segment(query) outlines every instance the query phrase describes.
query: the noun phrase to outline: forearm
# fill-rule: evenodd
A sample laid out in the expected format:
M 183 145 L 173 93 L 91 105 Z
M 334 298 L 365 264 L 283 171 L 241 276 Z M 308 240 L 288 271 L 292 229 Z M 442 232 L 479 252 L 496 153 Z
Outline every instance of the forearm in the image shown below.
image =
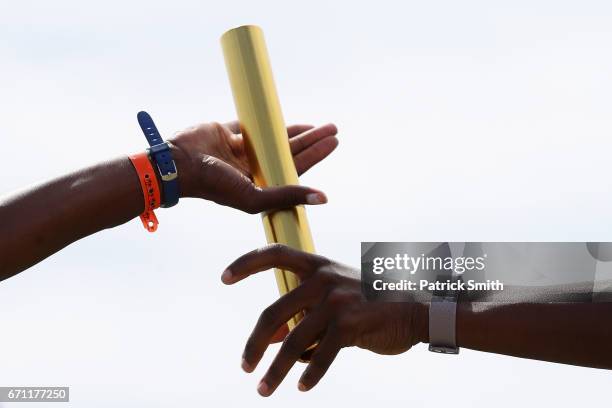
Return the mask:
M 14 196 L 0 199 L 0 280 L 6 279 L 35 264 L 73 242 L 98 231 L 120 225 L 139 215 L 144 207 L 143 195 L 136 172 L 127 157 L 118 159 L 96 165 L 59 178 L 22 192 Z
M 520 303 L 516 304 L 498 303 L 481 303 L 459 302 L 457 313 L 457 341 L 459 346 L 476 350 L 554 362 L 602 368 L 612 369 L 612 352 L 609 348 L 612 343 L 612 303 Z
M 98 231 L 119 225 L 141 214 L 144 208 L 144 199 L 137 174 L 128 158 L 124 157 L 67 175 L 12 196 L 0 198 L 0 280 L 6 279 L 35 264 L 73 242 Z M 307 204 L 324 204 L 327 200 L 323 192 L 303 186 L 293 185 L 260 188 L 253 184 L 241 136 L 220 124 L 203 124 L 185 131 L 170 140 L 171 155 L 177 167 L 180 196 L 206 199 L 251 213 L 256 213 Z M 297 168 L 302 173 L 327 156 L 337 145 L 335 126 L 316 128 L 300 125 L 287 128 Z M 238 131 L 238 123 L 230 125 Z

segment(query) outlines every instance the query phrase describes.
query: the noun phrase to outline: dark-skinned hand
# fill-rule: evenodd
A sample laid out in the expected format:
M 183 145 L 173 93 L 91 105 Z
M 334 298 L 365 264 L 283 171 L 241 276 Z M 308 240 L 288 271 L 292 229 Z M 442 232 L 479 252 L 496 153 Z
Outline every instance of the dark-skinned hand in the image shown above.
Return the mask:
M 173 156 L 178 167 L 181 193 L 182 197 L 194 197 L 206 199 L 250 213 L 254 213 L 304 204 L 324 204 L 328 200 L 320 190 L 298 185 L 277 187 L 261 188 L 252 183 L 243 140 L 238 122 L 232 122 L 224 125 L 217 123 L 202 124 L 188 129 L 179 133 L 171 140 Z M 287 128 L 290 146 L 298 174 L 302 174 L 329 155 L 337 147 L 338 141 L 336 137 L 337 130 L 333 123 L 316 128 L 310 125 L 292 125 Z
M 275 244 L 250 252 L 234 261 L 222 274 L 222 281 L 226 284 L 234 284 L 253 274 L 273 268 L 292 271 L 300 278 L 301 284 L 295 289 L 281 297 L 262 312 L 252 333 L 247 341 L 243 355 L 242 366 L 245 371 L 252 373 L 269 345 L 284 329 L 290 317 L 302 311 L 306 312 L 305 316 L 295 328 L 287 334 L 274 360 L 261 380 L 257 389 L 262 396 L 270 396 L 283 380 L 290 369 L 312 344 L 318 343 L 298 384 L 300 391 L 307 391 L 316 385 L 326 372 L 342 347 L 356 346 L 381 354 L 398 354 L 427 339 L 426 316 L 426 306 L 420 303 L 376 302 L 367 301 L 361 291 L 361 284 L 358 271 L 323 257 L 295 250 L 279 244 Z

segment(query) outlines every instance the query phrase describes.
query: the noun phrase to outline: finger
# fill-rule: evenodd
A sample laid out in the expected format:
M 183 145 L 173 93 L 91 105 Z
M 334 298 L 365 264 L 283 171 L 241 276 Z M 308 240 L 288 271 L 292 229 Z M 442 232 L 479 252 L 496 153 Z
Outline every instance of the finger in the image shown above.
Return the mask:
M 234 134 L 239 134 L 241 133 L 240 124 L 238 120 L 234 120 L 234 121 L 227 122 L 223 124 L 226 128 L 227 128 Z
M 289 138 L 291 138 L 309 130 L 315 127 L 311 125 L 301 124 L 297 124 L 293 125 L 287 127 L 287 131 Z M 240 134 L 241 132 L 240 123 L 237 119 L 233 121 L 227 122 L 223 124 L 226 127 L 234 134 Z
M 263 396 L 268 396 L 272 394 L 285 377 L 290 369 L 305 351 L 309 347 L 316 341 L 324 329 L 327 322 L 326 315 L 321 311 L 316 311 L 307 314 L 293 330 L 288 334 L 279 351 L 268 370 L 258 385 L 258 392 Z
M 211 156 L 206 156 L 203 161 L 206 172 L 205 176 L 210 187 L 206 192 L 208 198 L 218 203 L 236 208 L 252 214 L 297 206 L 305 204 L 314 205 L 327 203 L 327 198 L 323 192 L 309 187 L 294 185 L 261 188 L 256 186 L 250 179 L 237 169 L 224 161 Z
M 281 297 L 261 313 L 256 325 L 248 339 L 243 352 L 242 361 L 242 366 L 245 371 L 250 372 L 254 370 L 263 356 L 273 336 L 279 328 L 286 326 L 286 322 L 292 317 L 307 308 L 312 307 L 315 303 L 320 302 L 320 297 L 314 280 L 309 280 Z
M 301 377 L 298 384 L 298 389 L 301 391 L 307 391 L 313 388 L 325 374 L 337 355 L 341 348 L 340 338 L 332 332 L 326 333 L 310 358 L 310 362 Z
M 306 129 L 299 133 L 293 136 L 289 135 L 290 139 L 290 145 L 292 154 L 295 155 L 304 150 L 311 145 L 325 138 L 335 136 L 337 133 L 337 129 L 335 125 L 331 124 L 329 124 L 315 128 Z
M 289 330 L 287 324 L 285 324 L 280 327 L 272 337 L 270 341 L 270 345 L 271 344 L 282 342 L 289 332 Z
M 334 151 L 338 144 L 338 140 L 334 135 L 320 140 L 317 142 L 309 146 L 298 154 L 294 155 L 294 161 L 298 175 L 302 174 L 321 161 Z
M 222 273 L 222 281 L 226 284 L 233 284 L 253 274 L 273 268 L 278 268 L 294 272 L 299 278 L 303 280 L 310 276 L 317 268 L 330 261 L 321 256 L 296 250 L 287 246 L 279 244 L 273 244 L 268 246 L 252 251 L 240 257 L 230 264 L 226 270 Z
M 288 137 L 291 138 L 295 137 L 309 130 L 314 128 L 314 126 L 313 125 L 303 124 L 298 124 L 294 125 L 291 125 L 287 127 L 287 129 Z
M 254 186 L 251 196 L 247 198 L 248 207 L 247 211 L 252 214 L 294 207 L 298 205 L 319 205 L 327 203 L 327 197 L 323 192 L 309 187 L 297 185 L 290 185 L 286 186 L 260 188 Z

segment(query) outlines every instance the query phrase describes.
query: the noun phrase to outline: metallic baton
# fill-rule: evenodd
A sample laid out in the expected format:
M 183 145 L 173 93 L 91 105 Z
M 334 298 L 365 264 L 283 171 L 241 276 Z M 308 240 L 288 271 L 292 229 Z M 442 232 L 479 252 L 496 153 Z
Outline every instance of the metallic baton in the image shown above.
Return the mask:
M 288 136 L 274 82 L 268 55 L 262 30 L 258 26 L 246 25 L 228 31 L 220 38 L 223 52 L 251 171 L 256 184 L 261 187 L 291 185 L 299 184 L 296 170 L 288 141 Z M 314 253 L 314 246 L 304 207 L 299 206 L 262 215 L 266 235 L 268 243 L 281 243 L 303 251 Z M 298 277 L 291 272 L 277 269 L 275 274 L 281 296 L 299 285 Z M 301 313 L 292 318 L 288 323 L 289 329 L 293 329 L 302 317 Z

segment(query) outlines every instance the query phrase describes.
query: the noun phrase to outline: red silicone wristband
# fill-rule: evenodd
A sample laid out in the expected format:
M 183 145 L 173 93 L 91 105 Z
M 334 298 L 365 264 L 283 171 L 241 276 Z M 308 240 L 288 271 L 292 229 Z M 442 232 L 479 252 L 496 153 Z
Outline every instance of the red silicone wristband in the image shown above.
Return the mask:
M 160 189 L 155 172 L 147 154 L 145 153 L 139 153 L 128 156 L 138 175 L 142 190 L 144 199 L 144 210 L 140 217 L 144 227 L 150 232 L 156 232 L 159 223 L 153 210 L 160 207 Z

